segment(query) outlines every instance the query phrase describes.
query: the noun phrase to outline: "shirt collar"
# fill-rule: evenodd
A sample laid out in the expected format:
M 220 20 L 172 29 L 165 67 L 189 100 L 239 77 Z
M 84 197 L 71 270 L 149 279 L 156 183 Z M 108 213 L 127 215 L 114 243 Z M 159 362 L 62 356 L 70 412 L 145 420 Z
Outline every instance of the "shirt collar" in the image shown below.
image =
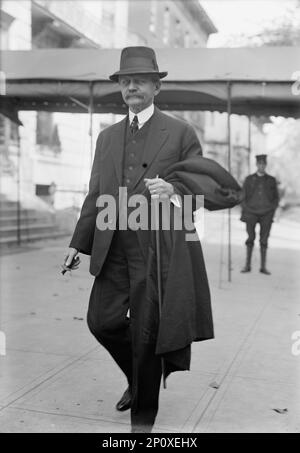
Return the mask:
M 259 172 L 256 172 L 256 176 L 261 178 L 262 177 L 263 177 L 267 174 L 265 173 L 261 175 L 257 173 Z
M 137 115 L 138 119 L 138 124 L 139 128 L 143 126 L 145 122 L 146 122 L 150 119 L 154 112 L 154 104 L 151 104 L 151 105 L 137 114 L 133 113 L 130 109 L 129 112 L 129 123 L 131 124 L 132 121 L 135 115 Z

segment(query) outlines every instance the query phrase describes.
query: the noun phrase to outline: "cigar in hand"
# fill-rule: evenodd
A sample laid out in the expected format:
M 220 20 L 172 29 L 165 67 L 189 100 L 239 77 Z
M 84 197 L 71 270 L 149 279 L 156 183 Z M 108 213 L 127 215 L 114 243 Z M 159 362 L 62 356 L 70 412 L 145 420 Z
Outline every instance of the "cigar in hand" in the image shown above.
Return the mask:
M 79 256 L 74 256 L 69 266 L 66 266 L 66 264 L 63 264 L 63 270 L 61 272 L 63 276 L 67 271 L 71 271 L 74 265 L 78 263 L 79 259 Z

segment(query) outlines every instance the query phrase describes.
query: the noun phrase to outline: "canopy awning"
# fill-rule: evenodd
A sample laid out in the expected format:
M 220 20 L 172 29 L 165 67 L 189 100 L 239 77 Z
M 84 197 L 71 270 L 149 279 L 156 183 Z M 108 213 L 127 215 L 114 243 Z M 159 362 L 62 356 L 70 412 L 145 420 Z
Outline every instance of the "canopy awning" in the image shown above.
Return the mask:
M 250 115 L 269 115 L 291 117 L 300 117 L 300 97 L 292 93 L 292 76 L 300 67 L 300 47 L 260 47 L 260 48 L 188 49 L 175 48 L 169 49 L 156 49 L 157 57 L 160 69 L 169 71 L 167 78 L 163 80 L 162 90 L 156 99 L 156 103 L 162 110 L 180 110 L 227 111 L 228 86 L 231 85 L 231 113 Z M 124 113 L 126 109 L 117 84 L 108 81 L 108 76 L 119 68 L 120 49 L 46 49 L 27 51 L 4 51 L 1 55 L 1 67 L 6 79 L 5 106 L 10 105 L 13 110 L 43 110 L 67 112 L 86 112 L 93 96 L 93 112 L 98 113 Z

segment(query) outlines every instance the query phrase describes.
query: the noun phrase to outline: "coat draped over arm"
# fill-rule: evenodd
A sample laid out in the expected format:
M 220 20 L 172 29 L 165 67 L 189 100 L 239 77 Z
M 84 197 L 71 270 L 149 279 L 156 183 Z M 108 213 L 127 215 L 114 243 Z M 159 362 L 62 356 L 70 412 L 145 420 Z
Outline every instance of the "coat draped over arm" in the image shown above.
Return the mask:
M 147 284 L 146 301 L 142 324 L 142 338 L 144 343 L 155 343 L 156 353 L 164 357 L 166 366 L 166 376 L 172 371 L 189 369 L 191 353 L 190 348 L 192 342 L 212 339 L 214 335 L 209 285 L 200 241 L 186 241 L 186 233 L 192 233 L 184 229 L 174 229 L 172 210 L 182 209 L 171 205 L 170 230 L 160 228 L 159 232 L 160 238 L 161 264 L 163 295 L 161 317 L 159 318 L 157 286 L 157 269 L 156 264 L 155 231 L 151 232 L 147 269 Z M 213 160 L 197 156 L 176 163 L 169 167 L 163 176 L 165 180 L 173 184 L 176 192 L 181 195 L 204 195 L 204 207 L 210 210 L 215 210 L 231 208 L 239 203 L 241 199 L 241 188 L 235 179 L 221 166 Z M 162 202 L 161 217 L 161 224 L 164 211 Z

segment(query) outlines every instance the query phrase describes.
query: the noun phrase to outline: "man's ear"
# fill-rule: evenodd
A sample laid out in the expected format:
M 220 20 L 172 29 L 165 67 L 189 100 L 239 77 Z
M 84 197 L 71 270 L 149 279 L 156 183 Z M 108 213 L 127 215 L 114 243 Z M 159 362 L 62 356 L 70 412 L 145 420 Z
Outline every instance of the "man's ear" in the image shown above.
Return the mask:
M 159 79 L 155 81 L 155 96 L 158 95 L 161 89 L 161 86 L 162 84 L 160 79 Z

